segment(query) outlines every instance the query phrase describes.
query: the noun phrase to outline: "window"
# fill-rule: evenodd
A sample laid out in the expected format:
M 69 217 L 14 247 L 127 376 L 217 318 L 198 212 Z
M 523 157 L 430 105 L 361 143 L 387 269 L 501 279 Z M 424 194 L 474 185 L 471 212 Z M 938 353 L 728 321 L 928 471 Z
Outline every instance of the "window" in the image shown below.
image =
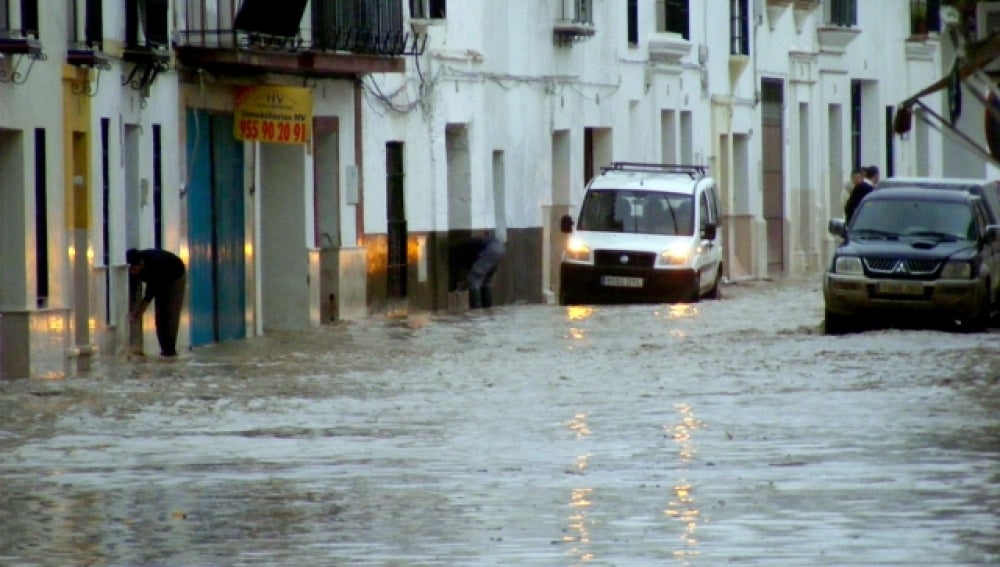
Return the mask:
M 238 30 L 250 32 L 255 32 L 269 36 L 282 37 L 296 37 L 299 33 L 302 19 L 306 5 L 306 0 L 285 0 L 280 5 L 272 0 L 244 0 L 236 16 L 234 27 Z
M 679 34 L 685 39 L 690 39 L 689 13 L 688 0 L 658 0 L 658 9 L 662 1 L 662 10 L 663 14 L 662 27 L 658 24 L 658 31 L 672 32 Z
M 635 46 L 639 44 L 638 21 L 638 0 L 628 0 L 627 7 L 627 24 L 628 44 L 631 46 Z
M 169 4 L 168 0 L 139 0 L 126 3 L 126 46 L 131 47 L 164 47 L 168 45 L 168 32 L 167 28 L 168 8 Z
M 0 0 L 0 31 L 16 32 L 11 36 L 18 37 L 28 37 L 39 38 L 38 7 L 38 0 L 20 0 L 19 5 L 17 0 Z M 20 14 L 19 20 L 15 17 Z M 18 4 L 21 9 L 17 11 Z
M 36 242 L 35 246 L 36 254 L 35 260 L 36 276 L 36 304 L 39 309 L 47 306 L 49 294 L 49 266 L 48 243 L 47 208 L 47 193 L 45 133 L 45 129 L 39 128 L 35 130 L 34 142 L 35 146 L 35 230 Z
M 446 16 L 446 0 L 409 0 L 411 18 L 418 19 L 444 19 Z
M 110 250 L 111 236 L 111 202 L 112 196 L 110 174 L 110 119 L 103 116 L 100 120 L 101 142 L 101 222 L 102 239 L 101 262 L 106 268 L 110 268 L 111 264 Z M 112 277 L 111 270 L 107 269 L 104 274 L 105 323 L 112 324 L 112 310 L 111 285 Z
M 85 46 L 100 49 L 103 41 L 103 20 L 101 0 L 66 0 L 67 9 L 68 39 L 70 44 L 74 46 Z M 83 26 L 81 30 L 81 19 Z
M 941 31 L 940 13 L 941 4 L 941 0 L 910 0 L 910 31 L 911 35 L 924 35 L 930 32 L 937 32 Z
M 407 296 L 407 246 L 408 232 L 405 211 L 405 192 L 404 147 L 402 142 L 387 142 L 385 147 L 386 151 L 387 231 L 388 242 L 387 259 L 388 294 L 392 297 L 402 298 Z
M 859 169 L 865 165 L 862 161 L 861 157 L 862 109 L 862 87 L 860 82 L 856 81 L 852 81 L 851 88 L 851 112 L 850 116 L 851 140 L 851 160 L 853 169 Z
M 163 216 L 163 197 L 162 154 L 162 136 L 161 125 L 155 123 L 152 127 L 153 147 L 153 211 L 154 233 L 154 247 L 158 249 L 163 248 L 163 235 L 164 231 Z
M 857 0 L 830 0 L 828 7 L 827 22 L 837 26 L 850 27 L 857 25 Z
M 731 23 L 730 28 L 731 44 L 730 53 L 733 55 L 749 55 L 749 17 L 747 5 L 747 0 L 731 0 Z
M 885 122 L 884 120 L 885 131 L 883 134 L 885 140 L 886 162 L 886 170 L 883 177 L 892 177 L 895 175 L 894 166 L 894 141 L 896 138 L 893 128 L 893 119 L 895 112 L 895 107 L 891 105 L 885 107 Z
M 560 20 L 589 25 L 593 23 L 592 5 L 592 0 L 561 0 L 560 16 L 556 20 Z

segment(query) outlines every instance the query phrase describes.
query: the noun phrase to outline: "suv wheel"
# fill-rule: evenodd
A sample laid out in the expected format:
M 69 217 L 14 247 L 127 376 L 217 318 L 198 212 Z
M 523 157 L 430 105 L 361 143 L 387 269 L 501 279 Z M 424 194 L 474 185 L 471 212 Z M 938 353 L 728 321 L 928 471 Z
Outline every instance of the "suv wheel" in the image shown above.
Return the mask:
M 851 322 L 849 317 L 839 314 L 833 313 L 826 309 L 824 319 L 824 332 L 828 335 L 837 335 L 842 334 L 851 330 Z
M 991 318 L 993 306 L 990 297 L 990 285 L 988 281 L 983 296 L 983 300 L 978 307 L 974 315 L 966 319 L 962 319 L 958 321 L 959 330 L 966 332 L 979 332 L 985 330 L 989 325 Z

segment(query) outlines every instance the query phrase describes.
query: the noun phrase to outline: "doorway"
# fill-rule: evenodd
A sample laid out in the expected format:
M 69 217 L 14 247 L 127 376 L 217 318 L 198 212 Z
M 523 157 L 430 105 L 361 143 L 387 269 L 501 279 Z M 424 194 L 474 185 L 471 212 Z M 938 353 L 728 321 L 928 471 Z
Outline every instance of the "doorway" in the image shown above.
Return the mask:
M 763 212 L 767 236 L 767 274 L 772 275 L 783 273 L 785 269 L 784 251 L 785 235 L 784 215 L 785 211 L 784 160 L 783 151 L 763 152 L 762 160 L 763 168 Z M 762 83 L 762 148 L 784 148 L 783 119 L 784 101 L 783 84 L 780 80 L 764 79 Z
M 243 164 L 243 145 L 233 135 L 233 118 L 231 114 L 192 109 L 187 114 L 187 150 L 190 162 L 188 193 L 188 236 L 190 252 L 188 271 L 191 345 L 196 346 L 246 337 L 245 227 Z

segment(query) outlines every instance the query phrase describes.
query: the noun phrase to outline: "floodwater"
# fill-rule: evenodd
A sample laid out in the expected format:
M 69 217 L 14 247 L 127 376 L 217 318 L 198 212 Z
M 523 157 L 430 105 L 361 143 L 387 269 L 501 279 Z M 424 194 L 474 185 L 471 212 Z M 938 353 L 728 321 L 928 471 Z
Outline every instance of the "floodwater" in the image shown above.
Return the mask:
M 836 337 L 821 334 L 822 295 L 817 281 L 745 282 L 724 287 L 724 299 L 696 304 L 577 307 L 521 305 L 459 315 L 417 314 L 404 319 L 373 319 L 197 349 L 174 360 L 103 360 L 92 373 L 57 381 L 0 382 L 0 565 L 435 565 L 574 566 L 597 565 L 1000 565 L 1000 329 L 977 334 L 887 329 Z

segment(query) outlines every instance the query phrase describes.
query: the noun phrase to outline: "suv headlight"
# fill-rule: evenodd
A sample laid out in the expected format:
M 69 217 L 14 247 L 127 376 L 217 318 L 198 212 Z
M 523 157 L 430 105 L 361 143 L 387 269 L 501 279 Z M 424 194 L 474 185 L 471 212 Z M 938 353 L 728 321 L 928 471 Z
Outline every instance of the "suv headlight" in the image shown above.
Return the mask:
M 969 262 L 961 261 L 950 261 L 944 264 L 941 274 L 941 279 L 971 279 L 973 273 L 971 264 Z
M 565 256 L 567 260 L 579 262 L 591 262 L 591 251 L 588 245 L 577 237 L 571 237 L 568 242 L 565 251 Z
M 862 263 L 859 257 L 851 256 L 840 256 L 835 259 L 833 270 L 834 273 L 843 274 L 864 274 Z

